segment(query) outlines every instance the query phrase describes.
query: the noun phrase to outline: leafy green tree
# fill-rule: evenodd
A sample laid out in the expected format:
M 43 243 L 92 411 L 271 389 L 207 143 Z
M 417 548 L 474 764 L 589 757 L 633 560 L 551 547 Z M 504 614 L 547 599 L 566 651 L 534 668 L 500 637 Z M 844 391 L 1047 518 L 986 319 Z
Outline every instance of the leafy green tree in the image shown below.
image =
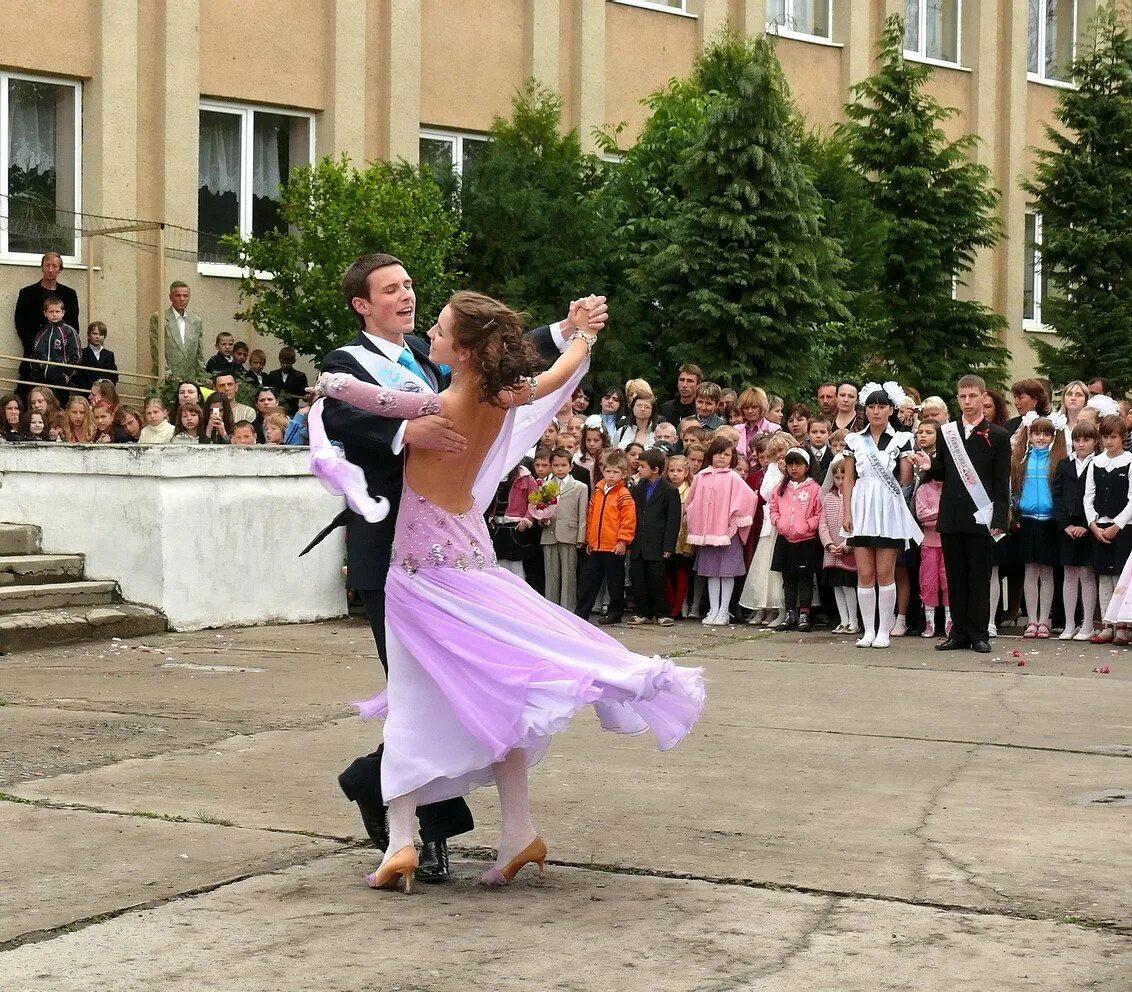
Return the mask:
M 924 90 L 933 70 L 928 65 L 903 59 L 904 22 L 896 15 L 887 20 L 881 44 L 879 71 L 854 87 L 855 102 L 847 106 L 843 133 L 853 163 L 868 179 L 871 200 L 887 221 L 878 287 L 884 319 L 876 325 L 875 360 L 868 363 L 878 375 L 897 378 L 928 392 L 949 393 L 960 375 L 973 371 L 998 384 L 1004 377 L 1007 353 L 998 340 L 1007 323 L 982 303 L 953 299 L 953 287 L 970 270 L 978 251 L 993 247 L 1003 234 L 996 214 L 997 195 L 989 168 L 970 160 L 976 138 L 969 135 L 950 142 L 941 125 L 958 111 L 944 107 Z
M 345 156 L 336 161 L 327 157 L 313 166 L 293 170 L 281 191 L 281 216 L 289 229 L 246 239 L 230 236 L 223 240 L 237 264 L 255 273 L 271 273 L 270 280 L 249 275 L 240 282 L 241 299 L 249 305 L 236 315 L 307 355 L 320 356 L 356 336 L 358 323 L 343 302 L 340 286 L 343 273 L 358 256 L 380 250 L 400 257 L 415 280 L 419 327 L 430 327 L 450 293 L 458 287 L 457 261 L 465 243 L 455 214 L 446 207 L 444 194 L 433 178 L 407 165 L 378 162 L 358 171 Z
M 1039 151 L 1034 179 L 1024 184 L 1042 218 L 1041 266 L 1053 291 L 1042 301 L 1042 320 L 1056 330 L 1060 341 L 1034 340 L 1042 372 L 1058 383 L 1104 375 L 1121 394 L 1132 387 L 1132 38 L 1116 6 L 1101 9 L 1094 25 L 1094 43 L 1079 56 L 1072 69 L 1076 88 L 1062 90 L 1055 118 L 1061 127 L 1045 126 L 1050 147 Z
M 560 318 L 569 299 L 597 290 L 608 247 L 608 226 L 598 210 L 594 195 L 604 182 L 604 163 L 594 155 L 583 153 L 577 130 L 561 133 L 562 99 L 535 81 L 528 81 L 515 96 L 510 119 L 495 118 L 489 142 L 477 157 L 474 173 L 467 178 L 462 191 L 462 221 L 468 236 L 466 263 L 468 285 L 530 312 L 536 323 Z
M 845 264 L 836 243 L 821 233 L 821 201 L 802 158 L 797 138 L 799 126 L 783 74 L 769 40 L 762 38 L 749 44 L 750 55 L 736 81 L 735 93 L 712 100 L 707 120 L 674 173 L 682 197 L 653 257 L 642 261 L 638 277 L 642 289 L 658 302 L 668 324 L 656 343 L 672 362 L 697 361 L 714 380 L 739 386 L 755 381 L 776 392 L 787 392 L 812 370 L 815 345 L 829 322 L 846 318 L 839 278 Z

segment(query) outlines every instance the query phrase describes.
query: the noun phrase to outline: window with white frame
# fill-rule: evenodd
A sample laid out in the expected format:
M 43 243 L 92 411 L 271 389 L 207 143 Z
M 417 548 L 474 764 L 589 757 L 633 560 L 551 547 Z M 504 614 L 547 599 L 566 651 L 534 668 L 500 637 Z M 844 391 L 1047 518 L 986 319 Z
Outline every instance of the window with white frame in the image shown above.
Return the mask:
M 262 236 L 269 231 L 286 229 L 281 216 L 280 192 L 292 169 L 313 163 L 314 125 L 313 115 L 298 112 L 201 102 L 200 112 L 198 201 L 199 259 L 202 267 L 231 264 L 229 253 L 219 242 L 224 235 L 236 233 L 242 237 Z
M 962 0 L 905 0 L 905 54 L 914 57 L 949 63 L 960 64 L 962 16 Z
M 57 251 L 66 258 L 74 261 L 78 253 L 81 176 L 81 83 L 0 72 L 0 255 L 18 261 L 36 260 L 46 251 Z
M 1043 317 L 1043 304 L 1059 293 L 1056 284 L 1050 282 L 1048 269 L 1042 262 L 1043 227 L 1041 213 L 1027 212 L 1025 216 L 1025 267 L 1023 297 L 1023 325 L 1032 330 L 1043 330 L 1048 328 L 1048 320 Z
M 1029 0 L 1028 45 L 1028 71 L 1030 76 L 1037 79 L 1067 82 L 1071 79 L 1071 66 L 1075 55 L 1077 30 L 1078 0 Z
M 450 172 L 462 175 L 474 168 L 476 158 L 489 141 L 485 136 L 438 130 L 421 130 L 419 141 L 419 157 L 421 165 L 428 165 L 440 176 Z
M 767 32 L 788 35 L 795 34 L 822 38 L 827 40 L 832 38 L 832 0 L 767 0 Z

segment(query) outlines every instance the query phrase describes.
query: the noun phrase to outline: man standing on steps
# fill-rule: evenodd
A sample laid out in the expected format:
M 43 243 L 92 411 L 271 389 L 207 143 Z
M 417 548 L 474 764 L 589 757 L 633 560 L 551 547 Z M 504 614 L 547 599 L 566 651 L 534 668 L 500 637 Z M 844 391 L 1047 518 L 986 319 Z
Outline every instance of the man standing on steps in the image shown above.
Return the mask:
M 403 421 L 376 416 L 331 398 L 324 404 L 323 423 L 329 438 L 342 444 L 346 458 L 363 469 L 370 496 L 387 498 L 391 511 L 385 519 L 372 524 L 347 509 L 316 537 L 303 554 L 339 525 L 347 526 L 347 587 L 359 591 L 383 667 L 388 672 L 385 631 L 385 588 L 403 479 L 405 446 L 460 452 L 467 443 L 447 419 L 438 415 Z M 399 377 L 406 371 L 425 388 L 438 393 L 449 385 L 450 371 L 429 361 L 429 343 L 414 334 L 416 300 L 411 277 L 399 259 L 389 254 L 375 253 L 361 257 L 346 271 L 342 286 L 345 303 L 357 316 L 361 332 L 351 344 L 330 352 L 321 365 L 321 372 L 347 372 L 364 382 L 388 386 L 391 366 L 400 366 Z M 471 814 L 463 797 L 418 807 L 422 848 L 417 877 L 424 882 L 443 882 L 449 880 L 448 838 L 474 829 Z M 386 850 L 388 835 L 381 784 L 382 747 L 357 759 L 338 777 L 346 797 L 357 803 L 366 831 L 379 849 Z M 565 321 L 529 332 L 528 337 L 549 365 L 565 347 L 582 301 L 575 301 Z M 592 308 L 589 329 L 600 329 L 607 319 L 603 297 Z
M 1005 534 L 1010 494 L 1010 439 L 1007 431 L 987 421 L 983 414 L 983 399 L 986 393 L 985 381 L 977 375 L 964 375 L 957 383 L 957 398 L 963 415 L 960 421 L 943 424 L 934 462 L 924 451 L 916 454 L 917 465 L 926 472 L 925 480 L 942 480 L 938 524 L 951 598 L 952 634 L 935 648 L 942 651 L 966 649 L 989 654 L 990 590 L 994 542 Z

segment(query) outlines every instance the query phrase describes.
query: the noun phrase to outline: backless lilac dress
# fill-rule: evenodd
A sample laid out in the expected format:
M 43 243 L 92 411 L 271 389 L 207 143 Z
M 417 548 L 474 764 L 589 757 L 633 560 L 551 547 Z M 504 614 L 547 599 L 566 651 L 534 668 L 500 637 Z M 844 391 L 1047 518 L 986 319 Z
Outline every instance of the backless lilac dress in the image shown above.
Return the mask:
M 413 792 L 419 805 L 452 798 L 494 781 L 491 766 L 517 747 L 525 750 L 528 766 L 543 758 L 551 739 L 581 710 L 591 705 L 604 729 L 633 735 L 651 731 L 661 751 L 674 747 L 692 728 L 705 705 L 702 669 L 676 666 L 670 659 L 633 654 L 613 638 L 541 596 L 515 575 L 497 566 L 483 513 L 498 483 L 538 438 L 584 374 L 585 366 L 561 389 L 526 406 L 511 408 L 473 486 L 474 505 L 465 513 L 450 513 L 404 485 L 386 590 L 388 679 L 386 691 L 357 705 L 364 719 L 385 718 L 382 781 L 386 801 Z M 436 410 L 436 396 L 383 389 L 339 373 L 319 380 L 324 394 L 383 416 L 414 417 Z M 351 474 L 325 442 L 319 400 L 311 412 L 312 470 L 361 513 L 372 502 L 359 471 Z

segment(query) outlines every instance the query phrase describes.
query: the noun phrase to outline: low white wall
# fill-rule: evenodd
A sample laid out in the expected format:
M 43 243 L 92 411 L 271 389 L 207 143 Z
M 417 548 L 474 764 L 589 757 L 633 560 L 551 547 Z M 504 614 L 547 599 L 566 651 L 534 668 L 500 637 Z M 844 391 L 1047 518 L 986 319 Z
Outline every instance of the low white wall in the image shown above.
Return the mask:
M 297 555 L 315 533 L 341 510 L 342 500 L 328 494 L 309 472 L 306 448 L 268 447 L 0 444 L 0 520 L 42 527 L 44 552 L 85 554 L 87 577 L 117 580 L 125 599 L 162 609 L 174 630 L 234 625 L 308 621 L 343 615 L 345 608 L 342 573 L 345 530 L 339 529 L 301 560 Z

